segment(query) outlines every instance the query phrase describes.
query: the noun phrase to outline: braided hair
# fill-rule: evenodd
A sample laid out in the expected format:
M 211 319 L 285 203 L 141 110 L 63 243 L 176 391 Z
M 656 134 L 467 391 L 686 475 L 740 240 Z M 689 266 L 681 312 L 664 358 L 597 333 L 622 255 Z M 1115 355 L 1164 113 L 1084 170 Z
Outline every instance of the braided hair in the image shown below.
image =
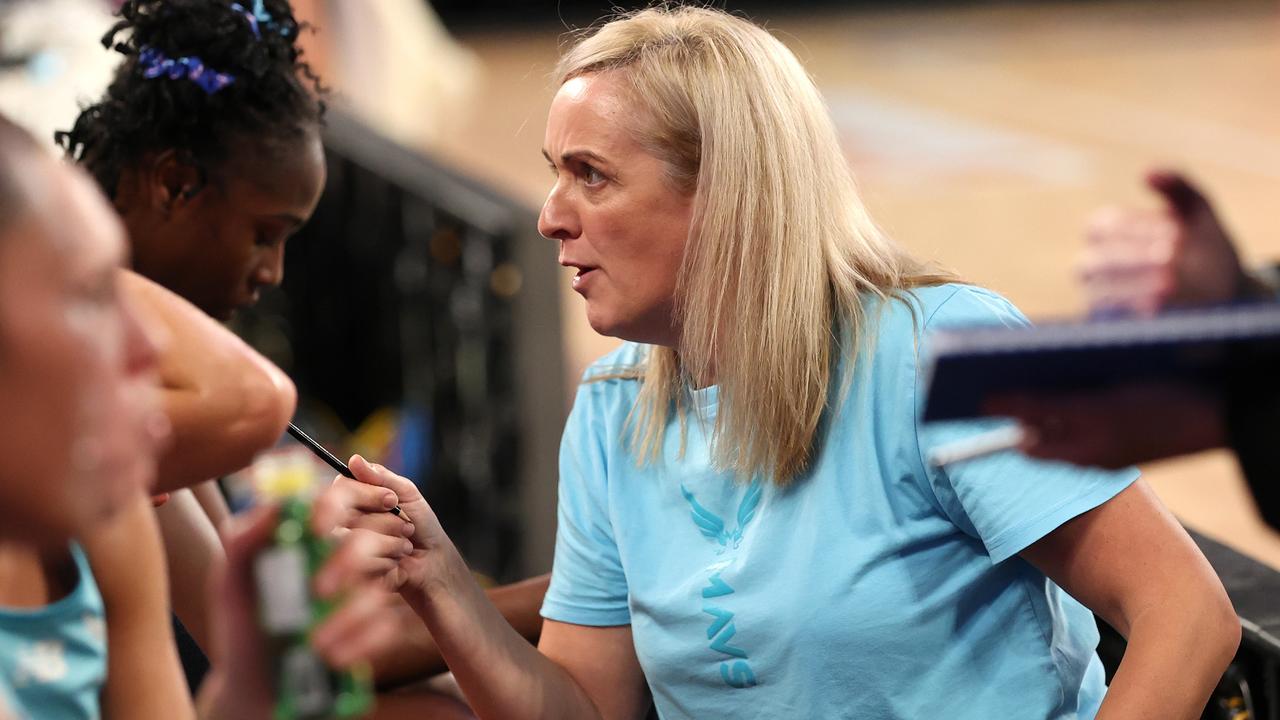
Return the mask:
M 123 171 L 150 153 L 172 149 L 205 174 L 219 168 L 229 155 L 233 140 L 251 139 L 268 151 L 322 123 L 325 90 L 301 56 L 297 35 L 308 27 L 297 21 L 287 0 L 126 0 L 118 12 L 120 19 L 103 38 L 103 45 L 126 56 L 103 98 L 83 110 L 70 130 L 55 133 L 55 140 L 71 158 L 84 166 L 109 196 L 113 196 Z M 219 78 L 217 86 L 207 83 L 212 78 Z M 252 4 L 258 14 L 245 9 Z

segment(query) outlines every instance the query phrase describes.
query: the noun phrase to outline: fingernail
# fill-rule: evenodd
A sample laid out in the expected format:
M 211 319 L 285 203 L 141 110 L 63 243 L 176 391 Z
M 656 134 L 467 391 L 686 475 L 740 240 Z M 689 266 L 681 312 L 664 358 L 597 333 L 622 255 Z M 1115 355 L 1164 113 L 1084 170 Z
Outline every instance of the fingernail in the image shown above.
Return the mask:
M 401 555 L 408 555 L 412 553 L 414 549 L 412 542 L 404 539 L 401 549 Z
M 384 497 L 383 502 L 385 509 L 389 510 L 395 507 L 398 503 L 398 497 L 393 493 L 388 492 Z
M 401 533 L 406 537 L 412 537 L 415 531 L 415 527 L 411 522 L 406 522 L 402 524 Z

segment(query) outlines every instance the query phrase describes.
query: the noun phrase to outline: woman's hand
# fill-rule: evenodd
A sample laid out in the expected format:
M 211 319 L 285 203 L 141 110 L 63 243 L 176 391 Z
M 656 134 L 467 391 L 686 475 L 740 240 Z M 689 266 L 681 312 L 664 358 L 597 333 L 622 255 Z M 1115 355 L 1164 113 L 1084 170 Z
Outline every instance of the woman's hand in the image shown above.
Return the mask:
M 337 476 L 330 487 L 316 500 L 313 518 L 317 525 L 344 528 L 355 533 L 375 535 L 384 538 L 378 545 L 386 550 L 381 556 L 384 561 L 386 586 L 407 596 L 425 591 L 440 578 L 445 569 L 452 545 L 431 508 L 413 482 L 357 455 L 350 459 L 349 466 L 356 479 Z M 359 571 L 354 558 L 340 558 L 335 554 L 333 573 L 338 574 Z M 389 511 L 398 505 L 402 511 L 399 517 Z
M 1095 213 L 1089 223 L 1086 246 L 1080 262 L 1079 274 L 1093 314 L 1126 313 L 1151 316 L 1169 307 L 1224 303 L 1257 293 L 1256 283 L 1245 274 L 1233 243 L 1210 202 L 1193 183 L 1175 172 L 1155 171 L 1147 174 L 1147 185 L 1162 199 L 1162 209 L 1105 208 Z

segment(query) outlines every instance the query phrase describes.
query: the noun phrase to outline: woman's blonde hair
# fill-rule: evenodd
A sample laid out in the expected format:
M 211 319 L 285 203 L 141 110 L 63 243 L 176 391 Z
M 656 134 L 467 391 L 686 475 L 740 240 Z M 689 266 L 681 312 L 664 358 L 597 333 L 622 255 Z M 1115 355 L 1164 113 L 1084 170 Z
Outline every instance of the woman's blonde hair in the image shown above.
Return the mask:
M 681 334 L 677 348 L 650 347 L 645 366 L 633 372 L 644 381 L 630 420 L 632 448 L 642 463 L 660 457 L 665 429 L 673 411 L 685 425 L 689 388 L 713 378 L 719 389 L 719 407 L 713 432 L 715 465 L 745 479 L 762 474 L 785 486 L 806 469 L 841 366 L 848 372 L 867 321 L 863 294 L 886 298 L 904 289 L 949 281 L 950 277 L 915 260 L 875 226 L 858 195 L 823 99 L 799 61 L 783 44 L 758 25 L 723 12 L 700 7 L 663 5 L 627 14 L 605 24 L 567 51 L 556 70 L 560 83 L 585 74 L 610 71 L 625 81 L 642 115 L 631 129 L 645 148 L 667 163 L 674 187 L 694 194 L 694 217 L 677 286 L 676 311 Z

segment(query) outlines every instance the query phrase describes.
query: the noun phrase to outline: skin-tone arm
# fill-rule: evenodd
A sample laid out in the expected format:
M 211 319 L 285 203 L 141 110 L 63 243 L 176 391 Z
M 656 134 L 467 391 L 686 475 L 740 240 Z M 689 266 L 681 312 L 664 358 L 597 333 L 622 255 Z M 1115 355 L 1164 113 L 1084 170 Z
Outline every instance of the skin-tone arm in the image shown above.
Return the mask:
M 203 649 L 210 648 L 210 595 L 204 591 L 212 574 L 220 571 L 225 561 L 225 554 L 217 530 L 192 492 L 185 489 L 174 492 L 166 504 L 155 510 L 164 541 L 165 558 L 167 562 L 169 596 L 172 600 L 172 608 L 197 644 Z
M 176 491 L 192 484 L 197 489 L 174 492 L 170 501 L 157 510 L 164 541 L 173 608 L 200 647 L 209 647 L 208 594 L 202 591 L 208 576 L 224 560 L 216 526 L 227 518 L 226 506 L 216 488 L 206 479 L 248 466 L 255 454 L 280 438 L 296 404 L 296 390 L 285 375 L 221 325 L 172 292 L 132 272 L 122 270 L 121 291 L 168 336 L 159 361 L 164 405 L 171 422 L 173 442 L 161 457 L 157 483 L 158 491 Z
M 629 626 L 598 628 L 545 621 L 540 645 L 536 650 L 520 637 L 486 598 L 455 551 L 451 552 L 442 573 L 400 590 L 431 631 L 470 706 L 479 718 L 521 720 L 638 720 L 644 717 L 649 705 L 643 674 L 636 658 Z M 417 556 L 408 565 L 431 564 L 431 559 Z
M 439 648 L 420 618 L 406 602 L 396 602 L 395 611 L 401 630 L 388 646 L 379 650 L 373 659 L 374 674 L 380 686 L 389 687 L 415 681 L 448 671 Z M 539 611 L 551 577 L 544 575 L 516 583 L 486 590 L 488 599 L 518 634 L 530 642 L 537 643 L 543 626 Z
M 230 509 L 216 481 L 208 480 L 191 487 L 192 492 L 215 528 L 220 530 L 229 520 L 231 516 Z
M 103 714 L 109 720 L 179 720 L 196 717 L 176 650 L 170 622 L 164 554 L 159 531 L 149 500 L 140 496 L 114 518 L 95 528 L 83 537 L 83 543 L 105 603 L 109 653 L 108 678 L 103 697 Z
M 1101 720 L 1171 720 L 1199 718 L 1211 692 L 1234 655 L 1240 640 L 1240 623 L 1217 576 L 1197 547 L 1141 479 L 1103 505 L 1072 519 L 1020 554 L 1074 597 L 1093 610 L 1128 640 L 1127 650 L 1097 717 Z
M 183 488 L 248 466 L 256 454 L 279 440 L 296 406 L 296 389 L 285 374 L 221 325 L 182 298 L 134 273 L 124 271 L 121 290 L 169 336 L 160 359 L 161 382 L 165 390 L 164 405 L 173 427 L 173 442 L 161 458 L 156 491 L 163 492 Z
M 416 487 L 406 479 L 356 456 L 349 463 L 358 480 L 339 478 L 316 502 L 316 519 L 384 534 L 410 536 L 415 550 L 399 559 L 387 578 L 426 625 L 472 709 L 481 719 L 526 720 L 640 720 L 651 706 L 644 677 L 634 650 L 630 626 L 590 627 L 545 621 L 537 649 L 530 645 L 513 628 L 483 592 Z M 384 511 L 398 500 L 411 525 Z M 336 562 L 330 571 L 343 570 Z
M 1030 456 L 1114 469 L 1223 446 L 1227 441 L 1222 400 L 1213 393 L 1187 385 L 1149 383 L 1124 386 L 1091 392 L 1051 395 L 1022 394 L 995 398 L 983 409 L 987 414 L 1015 418 L 1029 431 L 1020 449 Z

